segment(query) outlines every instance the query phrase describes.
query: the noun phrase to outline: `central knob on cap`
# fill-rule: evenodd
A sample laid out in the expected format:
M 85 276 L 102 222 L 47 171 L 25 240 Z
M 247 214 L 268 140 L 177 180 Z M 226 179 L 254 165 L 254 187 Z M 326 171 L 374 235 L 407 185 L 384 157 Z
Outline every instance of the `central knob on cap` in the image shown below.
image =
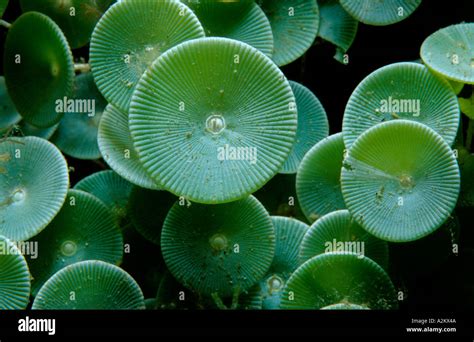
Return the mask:
M 282 279 L 276 275 L 273 275 L 273 276 L 269 278 L 267 282 L 269 289 L 271 292 L 278 291 L 280 290 L 284 283 Z
M 13 202 L 20 202 L 24 200 L 25 196 L 25 192 L 22 190 L 18 190 L 13 193 L 12 198 Z
M 61 251 L 63 255 L 67 256 L 71 256 L 75 254 L 77 250 L 77 244 L 72 241 L 66 241 L 62 243 L 61 247 Z
M 226 237 L 224 235 L 220 234 L 215 234 L 210 238 L 209 242 L 212 248 L 217 251 L 221 251 L 226 249 L 228 245 L 228 241 Z
M 207 118 L 206 123 L 206 130 L 213 134 L 220 134 L 226 127 L 225 118 L 221 115 L 212 115 Z
M 415 183 L 412 177 L 408 175 L 403 175 L 399 178 L 400 184 L 403 188 L 413 188 L 415 184 Z

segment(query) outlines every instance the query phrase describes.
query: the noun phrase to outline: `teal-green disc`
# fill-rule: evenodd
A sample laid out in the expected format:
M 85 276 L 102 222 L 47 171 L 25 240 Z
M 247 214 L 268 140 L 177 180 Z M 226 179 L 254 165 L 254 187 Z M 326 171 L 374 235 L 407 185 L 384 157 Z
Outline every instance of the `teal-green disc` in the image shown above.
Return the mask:
M 350 148 L 344 161 L 341 176 L 341 184 L 343 196 L 348 209 L 356 221 L 370 233 L 385 241 L 404 242 L 418 239 L 431 233 L 441 226 L 450 215 L 456 204 L 460 188 L 460 173 L 453 151 L 440 135 L 427 126 L 414 121 L 402 120 L 393 120 L 376 125 L 362 134 Z
M 116 172 L 122 177 L 131 183 L 144 188 L 153 189 L 160 189 L 159 184 L 154 181 L 144 168 L 139 158 L 131 139 L 128 121 L 128 115 L 113 106 L 109 104 L 106 108 L 103 114 L 99 125 L 98 138 L 98 145 L 105 162 Z
M 340 186 L 340 175 L 345 147 L 343 140 L 342 133 L 337 133 L 321 141 L 309 150 L 301 162 L 296 177 L 296 191 L 301 208 L 309 222 L 313 222 L 322 216 L 336 210 L 345 209 L 345 205 Z
M 56 215 L 64 203 L 69 183 L 68 167 L 66 161 L 61 153 L 54 145 L 43 139 L 35 137 L 11 137 L 0 142 L 0 234 L 15 241 L 21 241 L 31 238 L 43 230 Z
M 93 30 L 96 24 L 99 19 L 107 9 L 116 0 L 25 0 L 20 0 L 20 5 L 24 12 L 31 11 L 38 11 L 50 17 L 57 23 L 64 33 L 68 40 L 72 48 L 78 48 L 85 45 L 89 42 Z
M 111 170 L 105 170 L 93 174 L 83 179 L 74 186 L 74 189 L 85 191 L 93 195 L 102 201 L 112 212 L 116 218 L 118 224 L 122 229 L 127 220 L 129 201 L 133 186 L 132 184 Z
M 85 74 L 81 74 L 76 77 L 74 95 L 71 99 L 66 98 L 60 99 L 58 106 L 64 109 L 64 116 L 61 120 L 58 128 L 51 140 L 58 148 L 66 154 L 77 159 L 99 159 L 101 156 L 97 141 L 99 123 L 103 112 L 107 103 L 96 87 L 91 72 Z
M 143 76 L 132 99 L 129 118 L 130 129 L 134 145 L 145 168 L 155 181 L 160 183 L 166 190 L 195 202 L 213 204 L 228 202 L 244 198 L 258 189 L 277 173 L 290 153 L 296 135 L 297 117 L 295 101 L 290 85 L 276 65 L 261 52 L 245 43 L 226 38 L 211 37 L 189 41 L 169 50 L 159 58 Z
M 217 0 L 201 0 L 197 2 L 194 0 L 181 0 L 186 4 L 194 11 L 203 26 L 206 36 L 225 37 L 241 41 L 255 47 L 266 55 L 271 57 L 273 50 L 273 35 L 270 23 L 262 9 L 252 0 L 239 0 L 235 1 Z
M 136 282 L 127 272 L 116 266 L 102 261 L 92 260 L 75 263 L 64 268 L 52 276 L 43 286 L 40 290 L 33 303 L 32 310 L 128 310 L 145 309 L 145 304 L 143 294 L 140 288 Z
M 8 239 L 0 235 L 0 310 L 18 310 L 25 309 L 29 302 L 30 290 L 30 274 L 26 261 L 17 245 Z
M 243 292 L 247 290 L 264 276 L 269 269 L 273 259 L 275 248 L 275 233 L 271 219 L 265 209 L 253 196 L 245 199 L 224 204 L 214 205 L 193 204 L 188 207 L 177 203 L 173 206 L 165 220 L 161 238 L 162 251 L 165 262 L 173 276 L 185 286 L 202 295 L 209 295 L 216 293 L 221 297 L 230 297 L 235 291 Z
M 424 65 L 408 62 L 403 62 L 389 65 L 376 70 L 364 79 L 353 92 L 346 106 L 342 128 L 344 140 L 346 147 L 350 147 L 360 134 L 376 124 L 387 121 L 400 119 L 411 120 L 422 123 L 433 129 L 444 138 L 449 145 L 453 143 L 457 133 L 460 119 L 459 105 L 456 96 L 447 81 L 432 74 Z
M 398 305 L 396 291 L 388 275 L 377 263 L 366 257 L 359 258 L 358 254 L 326 253 L 309 259 L 295 271 L 288 281 L 282 295 L 281 309 L 319 309 L 326 308 L 331 305 L 356 305 L 365 309 L 384 310 L 396 309 Z
M 358 28 L 358 21 L 348 14 L 340 4 L 338 0 L 318 0 L 318 2 L 320 13 L 320 22 L 318 36 L 327 41 L 335 45 L 340 54 L 344 54 L 351 46 L 356 36 Z
M 277 273 L 282 275 L 287 279 L 293 271 L 294 272 L 300 264 L 298 253 L 299 249 L 304 237 L 310 227 L 306 224 L 293 218 L 275 216 L 271 216 L 274 227 L 276 239 L 275 254 L 270 268 L 269 273 Z
M 456 81 L 448 78 L 433 69 L 430 69 L 431 72 L 435 75 L 439 77 L 447 80 L 455 94 L 457 95 L 461 95 L 460 94 L 463 89 L 465 85 L 465 83 Z M 416 63 L 423 64 L 424 64 L 423 60 L 420 58 L 412 62 Z
M 282 66 L 290 63 L 302 56 L 312 45 L 317 35 L 320 22 L 318 5 L 315 0 L 258 0 L 257 2 L 261 7 L 269 19 L 272 29 L 274 40 L 274 50 L 272 58 L 278 66 Z
M 317 143 L 328 136 L 329 132 L 329 126 L 326 113 L 322 105 L 316 96 L 306 87 L 296 82 L 290 81 L 291 86 L 296 100 L 296 104 L 298 115 L 298 125 L 295 143 L 291 152 L 280 171 L 282 173 L 296 173 L 299 165 L 305 154 Z
M 284 217 L 273 216 L 272 219 L 275 231 L 276 242 L 275 249 L 275 255 L 269 270 L 264 278 L 258 283 L 259 289 L 257 296 L 253 297 L 254 302 L 261 297 L 261 304 L 260 308 L 265 310 L 278 309 L 280 306 L 281 294 L 289 277 L 297 268 L 299 264 L 298 252 L 303 238 L 309 227 L 308 225 L 295 219 Z
M 347 12 L 357 20 L 365 24 L 370 25 L 381 26 L 393 24 L 402 21 L 411 15 L 417 8 L 421 4 L 421 0 L 344 0 L 340 0 L 340 3 Z
M 90 62 L 97 87 L 109 102 L 123 111 L 128 112 L 130 101 L 137 84 L 145 70 L 152 64 L 154 60 L 170 48 L 190 39 L 200 38 L 204 36 L 204 31 L 199 21 L 192 11 L 184 4 L 177 0 L 162 0 L 158 1 L 140 0 L 123 0 L 114 4 L 100 19 L 93 32 L 90 47 Z
M 344 253 L 354 253 L 361 257 L 365 256 L 376 262 L 384 269 L 388 270 L 388 243 L 377 238 L 366 231 L 357 223 L 353 219 L 347 210 L 338 210 L 323 216 L 313 224 L 305 235 L 300 247 L 299 258 L 301 264 L 313 257 L 325 253 L 337 252 Z
M 450 80 L 462 83 L 474 84 L 474 23 L 460 23 L 462 24 L 453 25 L 443 28 L 430 35 L 423 43 L 421 47 L 421 57 L 423 61 L 429 68 L 442 75 Z
M 59 213 L 46 229 L 34 238 L 38 245 L 38 258 L 29 258 L 29 265 L 33 279 L 32 286 L 32 292 L 35 296 L 40 287 L 54 274 L 61 269 L 76 262 L 88 260 L 100 260 L 116 264 L 121 262 L 124 248 L 122 234 L 111 211 L 96 197 L 82 190 L 69 190 L 66 202 Z
M 70 97 L 73 90 L 74 75 L 73 58 L 66 39 L 60 28 L 48 17 L 36 12 L 29 12 L 20 16 L 12 25 L 8 32 L 5 44 L 4 55 L 4 71 L 7 88 L 13 102 L 25 121 L 40 128 L 46 128 L 58 123 L 64 113 L 56 111 L 56 101 L 65 97 Z

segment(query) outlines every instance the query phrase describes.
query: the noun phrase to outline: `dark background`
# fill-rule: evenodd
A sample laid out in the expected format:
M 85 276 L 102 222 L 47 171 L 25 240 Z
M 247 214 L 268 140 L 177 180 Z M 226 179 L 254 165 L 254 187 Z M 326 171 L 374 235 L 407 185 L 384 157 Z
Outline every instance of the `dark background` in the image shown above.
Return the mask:
M 304 58 L 282 68 L 289 79 L 302 83 L 312 90 L 320 100 L 327 112 L 330 124 L 331 134 L 341 131 L 342 115 L 349 96 L 362 79 L 378 68 L 391 63 L 403 61 L 412 61 L 419 58 L 419 50 L 424 39 L 440 28 L 465 21 L 470 22 L 474 21 L 474 0 L 456 0 L 446 1 L 424 0 L 418 9 L 407 19 L 397 24 L 381 27 L 360 24 L 355 42 L 349 51 L 350 61 L 349 65 L 343 65 L 333 59 L 335 49 L 331 44 L 323 42 L 311 48 Z M 446 311 L 461 309 L 474 310 L 474 247 L 473 243 L 474 219 L 470 210 L 458 210 L 457 214 L 461 224 L 460 239 L 460 253 L 457 257 L 449 253 L 449 244 L 444 243 L 442 232 L 429 240 L 418 243 L 399 245 L 392 244 L 390 248 L 391 267 L 390 274 L 396 286 L 404 291 L 406 299 L 400 303 L 403 310 L 415 311 L 419 310 Z M 124 263 L 124 267 L 135 277 L 144 288 L 146 297 L 153 296 L 153 286 L 147 286 L 153 276 L 148 265 L 136 266 L 143 260 L 149 259 L 154 255 L 161 256 L 154 246 L 142 241 L 141 251 L 143 259 L 137 255 Z M 68 158 L 68 163 L 76 169 L 71 175 L 72 186 L 80 179 L 105 167 L 99 162 L 81 161 Z M 20 14 L 17 0 L 11 0 L 4 19 L 13 22 Z M 87 58 L 87 48 L 72 52 L 75 56 Z M 7 30 L 0 28 L 0 46 L 3 46 Z M 0 74 L 3 74 L 3 59 L 0 64 Z M 152 264 L 152 270 L 160 267 Z

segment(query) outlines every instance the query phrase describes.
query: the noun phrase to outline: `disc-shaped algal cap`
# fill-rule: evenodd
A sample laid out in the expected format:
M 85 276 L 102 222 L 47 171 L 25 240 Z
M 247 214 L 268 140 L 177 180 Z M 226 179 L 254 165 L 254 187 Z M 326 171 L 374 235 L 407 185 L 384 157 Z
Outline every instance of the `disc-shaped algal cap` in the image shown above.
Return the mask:
M 390 25 L 401 21 L 405 19 L 413 13 L 421 3 L 421 0 L 384 0 L 380 1 L 366 0 L 339 0 L 344 9 L 357 20 L 365 24 L 379 26 Z
M 59 122 L 64 112 L 56 111 L 57 101 L 71 95 L 73 90 L 74 76 L 73 58 L 67 41 L 61 30 L 48 16 L 35 12 L 28 12 L 19 17 L 12 25 L 8 32 L 5 45 L 4 56 L 4 70 L 7 89 L 18 111 L 27 122 L 35 126 L 43 128 L 49 127 Z
M 337 133 L 319 142 L 308 151 L 304 157 L 299 167 L 296 178 L 296 191 L 301 208 L 309 222 L 313 222 L 322 216 L 336 210 L 345 209 L 345 204 L 342 195 L 340 185 L 340 175 L 345 147 L 343 142 L 342 133 Z
M 20 4 L 23 11 L 37 11 L 49 16 L 56 22 L 63 31 L 69 42 L 72 48 L 78 48 L 85 45 L 89 42 L 93 30 L 96 24 L 99 19 L 107 9 L 115 0 L 46 0 L 41 1 L 33 0 L 20 0 Z
M 338 0 L 318 0 L 318 4 L 320 12 L 320 22 L 318 36 L 327 41 L 330 42 L 336 46 L 336 53 L 334 57 L 339 61 L 343 63 L 343 55 L 351 46 L 356 36 L 358 28 L 358 21 L 348 14 L 340 4 Z
M 0 310 L 12 309 L 15 310 L 25 309 L 29 301 L 30 291 L 30 275 L 26 261 L 19 248 L 10 240 L 0 235 Z
M 16 241 L 22 241 L 37 235 L 55 217 L 64 203 L 69 183 L 68 167 L 66 161 L 61 153 L 54 145 L 43 139 L 35 137 L 13 137 L 3 140 L 0 145 L 0 234 Z
M 276 241 L 275 250 L 275 255 L 269 270 L 263 279 L 257 284 L 256 289 L 250 292 L 254 296 L 250 296 L 251 302 L 256 303 L 260 298 L 261 304 L 259 308 L 267 310 L 272 309 L 279 309 L 282 292 L 289 277 L 297 268 L 299 264 L 298 252 L 303 238 L 309 227 L 307 224 L 292 218 L 277 216 L 272 216 L 272 221 L 274 225 Z
M 288 64 L 302 56 L 312 45 L 317 35 L 319 26 L 319 9 L 316 0 L 258 0 L 257 2 L 261 7 L 269 19 L 271 25 L 274 38 L 274 48 L 273 59 L 277 65 L 282 66 Z
M 158 1 L 142 0 L 122 0 L 113 5 L 101 18 L 93 31 L 90 48 L 90 61 L 94 77 L 99 89 L 108 101 L 123 111 L 128 112 L 129 103 L 135 88 L 144 71 L 151 65 L 156 58 L 172 47 L 187 40 L 203 37 L 204 31 L 199 21 L 192 11 L 184 4 L 177 0 L 162 0 Z
M 454 153 L 441 136 L 424 124 L 406 120 L 395 120 L 376 125 L 361 135 L 350 148 L 344 161 L 341 176 L 341 186 L 344 199 L 348 209 L 356 221 L 367 231 L 381 239 L 397 242 L 416 240 L 431 233 L 441 226 L 455 207 L 460 189 L 460 173 Z
M 273 51 L 273 36 L 270 24 L 265 14 L 259 6 L 252 0 L 241 0 L 235 1 L 217 0 L 201 0 L 197 2 L 193 0 L 181 0 L 185 3 L 194 11 L 203 26 L 207 37 L 216 36 L 230 38 L 244 42 L 258 49 L 271 58 Z
M 355 305 L 359 308 L 382 310 L 396 309 L 398 305 L 396 290 L 388 275 L 377 263 L 366 257 L 361 257 L 354 253 L 336 253 L 332 252 L 316 256 L 308 260 L 295 271 L 288 281 L 282 295 L 281 309 L 321 309 L 333 305 L 341 304 L 353 306 Z
M 474 84 L 474 23 L 463 23 L 443 28 L 430 35 L 423 43 L 421 47 L 421 57 L 428 67 L 447 78 L 454 81 L 470 84 Z
M 242 200 L 224 204 L 212 205 L 193 204 L 189 207 L 177 203 L 173 206 L 165 220 L 161 238 L 162 253 L 167 266 L 176 279 L 189 288 L 202 295 L 211 295 L 216 293 L 221 297 L 228 297 L 238 291 L 244 292 L 264 276 L 272 263 L 275 249 L 275 234 L 272 222 L 264 207 L 252 196 Z
M 275 255 L 270 268 L 269 272 L 278 273 L 284 275 L 287 279 L 291 273 L 295 271 L 300 264 L 300 261 L 298 256 L 298 252 L 304 236 L 310 227 L 306 224 L 293 218 L 278 216 L 271 216 L 274 227 L 276 239 Z
M 349 148 L 361 133 L 369 128 L 381 122 L 400 119 L 411 120 L 422 123 L 433 129 L 445 139 L 448 144 L 452 145 L 457 134 L 460 118 L 460 112 L 457 98 L 451 87 L 447 81 L 431 73 L 427 67 L 417 63 L 403 62 L 388 65 L 376 70 L 364 79 L 357 87 L 351 95 L 345 110 L 342 128 L 345 146 Z
M 185 197 L 192 201 L 211 204 L 229 202 L 243 198 L 261 187 L 278 172 L 291 151 L 296 135 L 297 117 L 295 101 L 290 85 L 276 65 L 261 52 L 247 44 L 232 39 L 211 37 L 186 42 L 166 52 L 147 70 L 134 93 L 129 116 L 130 129 L 134 145 L 145 168 L 155 181 L 174 194 Z
M 292 150 L 279 173 L 296 173 L 299 165 L 305 154 L 317 143 L 328 136 L 329 130 L 327 115 L 322 105 L 316 96 L 306 87 L 296 82 L 290 81 L 291 86 L 295 97 L 298 115 L 298 124 L 296 140 Z
M 37 310 L 126 310 L 145 309 L 145 304 L 143 294 L 140 288 L 134 279 L 126 272 L 122 269 L 114 265 L 98 260 L 90 260 L 72 264 L 59 271 L 50 278 L 43 286 L 40 290 L 33 303 L 32 309 Z
M 32 291 L 35 296 L 39 289 L 54 273 L 68 265 L 85 260 L 101 260 L 115 264 L 121 263 L 123 251 L 123 241 L 122 234 L 111 211 L 95 196 L 80 190 L 69 190 L 66 202 L 61 210 L 48 227 L 34 238 L 38 245 L 38 257 L 29 259 L 30 270 L 34 279 L 32 283 Z
M 91 72 L 85 74 L 81 74 L 76 77 L 74 94 L 71 99 L 67 98 L 60 99 L 58 106 L 65 109 L 65 113 L 59 124 L 58 128 L 51 140 L 63 153 L 78 159 L 98 159 L 102 157 L 99 149 L 97 140 L 99 123 L 102 115 L 107 103 L 98 90 L 95 84 Z
M 98 138 L 98 145 L 104 160 L 112 169 L 125 179 L 131 183 L 144 188 L 153 189 L 160 189 L 159 184 L 152 179 L 143 166 L 139 158 L 131 139 L 128 121 L 128 115 L 115 107 L 109 104 L 104 111 L 99 125 Z
M 84 178 L 74 186 L 74 189 L 85 191 L 95 196 L 103 202 L 112 212 L 116 218 L 118 224 L 122 228 L 127 221 L 129 200 L 133 185 L 112 170 L 105 170 L 103 171 L 99 171 Z
M 314 223 L 306 233 L 302 242 L 299 254 L 299 260 L 301 264 L 315 255 L 331 252 L 352 252 L 362 256 L 368 257 L 379 264 L 383 269 L 388 269 L 388 246 L 387 242 L 379 239 L 369 233 L 360 226 L 351 216 L 347 210 L 338 210 L 325 215 Z

